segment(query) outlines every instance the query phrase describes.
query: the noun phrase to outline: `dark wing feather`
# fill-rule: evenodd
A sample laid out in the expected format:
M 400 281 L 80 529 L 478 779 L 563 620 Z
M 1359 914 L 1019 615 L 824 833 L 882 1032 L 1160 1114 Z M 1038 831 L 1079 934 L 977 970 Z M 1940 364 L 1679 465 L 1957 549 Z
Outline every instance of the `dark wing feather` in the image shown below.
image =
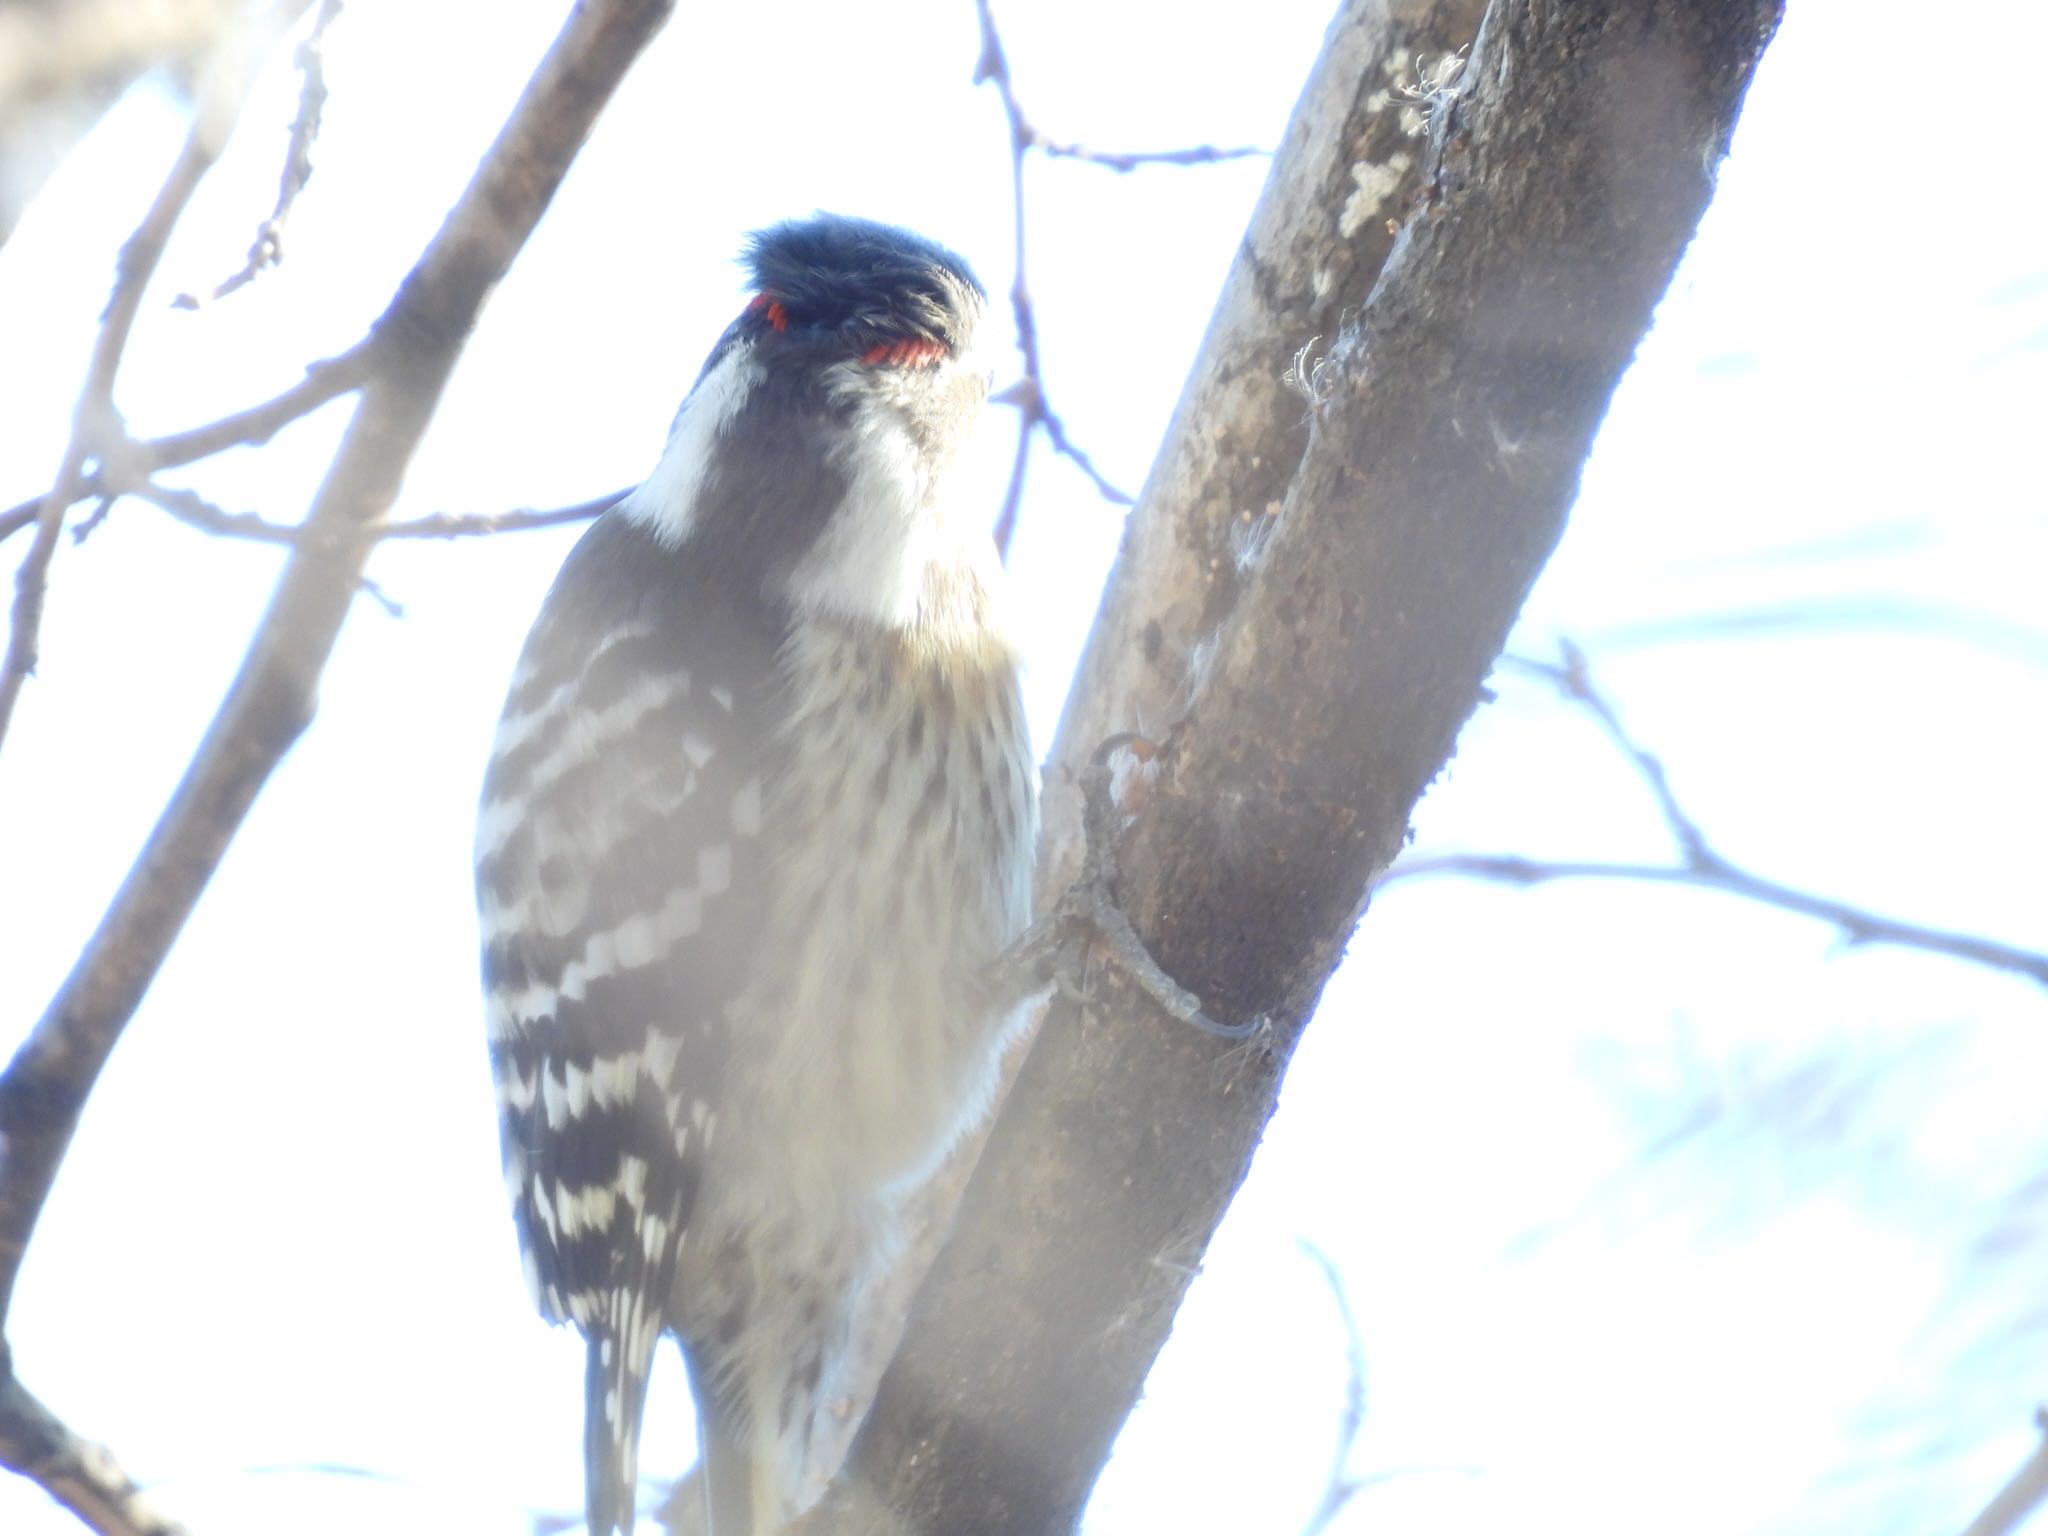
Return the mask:
M 591 1341 L 590 1466 L 594 1518 L 629 1492 L 645 1374 L 695 1194 L 706 1113 L 716 1107 L 726 1064 L 726 1006 L 744 982 L 761 909 L 760 778 L 773 708 L 778 635 L 740 595 L 614 511 L 579 542 L 544 606 L 519 664 L 484 788 L 476 874 L 504 1159 L 529 1276 L 545 1315 L 579 1323 Z

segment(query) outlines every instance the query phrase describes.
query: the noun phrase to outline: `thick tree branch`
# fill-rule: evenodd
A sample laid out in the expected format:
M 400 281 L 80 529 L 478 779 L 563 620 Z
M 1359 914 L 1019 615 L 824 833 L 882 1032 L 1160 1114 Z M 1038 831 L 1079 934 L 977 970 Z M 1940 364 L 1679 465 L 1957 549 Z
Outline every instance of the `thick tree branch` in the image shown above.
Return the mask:
M 1444 762 L 1527 591 L 1555 543 L 1596 427 L 1707 200 L 1750 74 L 1780 15 L 1778 0 L 1702 8 L 1679 0 L 1504 0 L 1494 8 L 1453 98 L 1434 103 L 1422 194 L 1355 325 L 1331 323 L 1304 444 L 1298 403 L 1207 418 L 1225 346 L 1242 374 L 1274 379 L 1315 329 L 1272 328 L 1270 319 L 1325 302 L 1375 258 L 1357 238 L 1412 206 L 1386 203 L 1386 169 L 1415 146 L 1373 133 L 1388 108 L 1385 11 L 1347 5 L 1282 156 L 1174 434 L 1137 515 L 1052 770 L 1055 788 L 1073 783 L 1096 743 L 1128 723 L 1147 692 L 1170 731 L 1152 804 L 1123 849 L 1123 900 L 1153 953 L 1221 1019 L 1271 1014 L 1274 1028 L 1237 1046 L 1167 1023 L 1111 969 L 1085 1012 L 1056 999 L 992 1133 L 950 1243 L 939 1258 L 820 1529 L 1038 1534 L 1072 1527 L 1271 1111 L 1289 1054 L 1420 794 Z M 1245 572 L 1212 584 L 1192 552 L 1226 562 L 1231 521 L 1282 500 L 1272 535 Z M 1060 890 L 1077 848 L 1054 827 L 1040 875 Z M 1209 427 L 1213 445 L 1199 457 L 1183 439 L 1194 422 Z M 1242 464 L 1274 477 L 1256 502 Z M 1191 679 L 1186 659 L 1198 641 L 1209 660 Z
M 168 807 L 74 968 L 0 1079 L 0 1320 L 4 1320 L 23 1258 L 57 1171 L 102 1066 L 266 779 L 312 718 L 317 680 L 335 642 L 375 536 L 483 303 L 530 234 L 627 68 L 666 18 L 670 0 L 588 0 L 575 9 L 456 205 L 377 323 L 374 356 L 360 402 L 238 675 Z M 23 1425 L 0 1420 L 0 1446 L 22 1444 Z M 0 1396 L 0 1412 L 26 1394 Z
M 1186 710 L 1196 663 L 1242 590 L 1246 559 L 1281 505 L 1307 442 L 1303 396 L 1288 379 L 1289 361 L 1305 349 L 1325 346 L 1365 303 L 1421 186 L 1422 157 L 1414 104 L 1391 84 L 1415 71 L 1414 61 L 1441 59 L 1472 43 L 1486 0 L 1343 0 L 1224 287 L 1202 348 L 1135 515 L 1128 521 L 1116 571 L 1079 666 L 1047 779 L 1046 841 L 1038 888 L 1042 902 L 1066 887 L 1079 857 L 1080 800 L 1060 765 L 1077 762 L 1098 742 L 1127 727 L 1157 732 Z
M 154 1510 L 146 1496 L 104 1447 L 88 1442 L 74 1433 L 12 1375 L 6 1345 L 0 1342 L 0 1463 L 31 1479 L 99 1536 L 184 1536 L 184 1528 Z

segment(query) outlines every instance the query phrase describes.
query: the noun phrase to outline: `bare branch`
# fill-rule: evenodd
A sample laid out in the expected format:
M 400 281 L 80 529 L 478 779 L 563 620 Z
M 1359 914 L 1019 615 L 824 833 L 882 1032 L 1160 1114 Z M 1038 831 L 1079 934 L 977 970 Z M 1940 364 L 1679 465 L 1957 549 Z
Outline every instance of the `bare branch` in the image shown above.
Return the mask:
M 1345 1399 L 1323 1494 L 1301 1536 L 1320 1536 L 1359 1492 L 1370 1486 L 1372 1480 L 1356 1477 L 1348 1470 L 1365 1418 L 1365 1366 L 1362 1340 L 1349 1303 L 1341 1275 L 1333 1261 L 1321 1248 L 1303 1238 L 1298 1245 L 1318 1268 L 1330 1292 L 1344 1332 L 1347 1372 Z
M 2020 1529 L 2048 1498 L 2048 1408 L 2036 1412 L 2036 1426 L 2044 1437 L 2032 1457 L 2024 1464 L 1964 1532 L 1962 1536 L 2009 1536 Z
M 988 0 L 975 0 L 981 35 L 981 51 L 973 77 L 974 84 L 993 83 L 1002 101 L 1011 132 L 1014 277 L 1010 295 L 1025 377 L 997 397 L 1021 412 L 1020 442 L 994 537 L 999 551 L 1007 558 L 1022 494 L 1033 430 L 1042 427 L 1056 451 L 1070 458 L 1090 477 L 1106 500 L 1130 507 L 1134 499 L 1107 480 L 1072 442 L 1047 397 L 1033 305 L 1027 275 L 1027 232 L 1024 190 L 1024 168 L 1027 152 L 1039 142 L 1037 133 L 1024 114 L 1012 88 L 1008 63 Z
M 618 503 L 628 492 L 624 489 L 579 503 L 554 509 L 521 509 L 493 514 L 433 514 L 402 522 L 385 524 L 376 529 L 377 539 L 446 539 L 535 529 L 589 521 Z
M 1678 800 L 1659 759 L 1638 745 L 1625 729 L 1614 706 L 1596 686 L 1584 653 L 1568 640 L 1561 643 L 1561 663 L 1509 657 L 1507 664 L 1546 679 L 1594 718 L 1615 747 L 1628 760 L 1653 797 L 1677 848 L 1678 861 L 1669 865 L 1587 860 L 1545 861 L 1509 854 L 1454 852 L 1403 857 L 1377 882 L 1380 889 L 1404 880 L 1455 875 L 1526 886 L 1576 879 L 1615 880 L 1686 886 L 1715 891 L 1833 924 L 1849 944 L 1894 946 L 1938 954 L 2026 976 L 2048 986 L 2048 955 L 1974 935 L 1897 920 L 1761 876 L 1720 854 Z
M 623 490 L 561 508 L 513 510 L 494 514 L 432 514 L 401 522 L 379 524 L 363 532 L 373 543 L 394 540 L 446 540 L 536 529 L 589 521 L 617 503 L 627 493 Z M 257 514 L 225 510 L 189 488 L 169 487 L 145 480 L 121 486 L 115 494 L 142 499 L 187 525 L 218 536 L 282 545 L 298 545 L 305 542 L 305 530 L 298 525 L 276 523 Z
M 278 0 L 216 55 L 209 68 L 194 121 L 174 165 L 147 213 L 119 254 L 116 280 L 74 414 L 72 432 L 50 492 L 40 501 L 33 541 L 17 572 L 9 643 L 0 668 L 0 742 L 4 739 L 21 686 L 36 667 L 40 624 L 49 571 L 64 513 L 82 495 L 87 461 L 102 454 L 121 433 L 113 393 L 120 363 L 147 288 L 171 234 L 198 185 L 224 148 L 261 64 L 276 41 L 304 11 L 310 0 Z
M 1979 936 L 1900 921 L 1772 881 L 1720 861 L 1712 868 L 1597 861 L 1545 861 L 1504 854 L 1450 853 L 1401 860 L 1380 881 L 1381 888 L 1397 882 L 1453 874 L 1525 886 L 1577 879 L 1633 881 L 1708 889 L 1827 922 L 1839 928 L 1845 942 L 1855 945 L 1886 945 L 1939 954 L 2022 975 L 2048 986 L 2048 954 L 2010 946 Z
M 34 1481 L 89 1528 L 103 1536 L 185 1536 L 184 1528 L 153 1510 L 142 1492 L 105 1448 L 80 1438 L 14 1377 L 8 1350 L 0 1343 L 0 1462 Z
M 369 369 L 353 420 L 293 548 L 274 597 L 222 707 L 139 858 L 53 1000 L 0 1077 L 0 1320 L 4 1320 L 25 1253 L 81 1114 L 106 1060 L 270 773 L 313 717 L 317 683 L 360 582 L 363 562 L 482 306 L 537 223 L 623 74 L 667 17 L 671 0 L 589 0 L 575 8 L 464 192 L 376 324 L 374 344 L 351 355 Z M 25 1475 L 57 1475 L 34 1437 L 0 1442 L 0 1460 Z M 59 492 L 46 501 L 37 527 L 52 529 L 77 492 L 85 454 L 75 442 Z M 97 361 L 89 399 L 103 398 L 113 370 Z M 119 358 L 103 333 L 102 355 Z
M 119 437 L 105 446 L 102 456 L 123 484 L 131 484 L 161 469 L 181 467 L 235 447 L 266 444 L 279 430 L 361 386 L 375 362 L 377 339 L 374 335 L 339 356 L 309 365 L 305 378 L 273 398 L 196 428 L 136 443 Z M 49 497 L 41 495 L 0 512 L 0 541 L 36 522 Z M 92 473 L 79 480 L 71 504 L 109 495 L 109 482 L 105 473 Z
M 168 487 L 146 481 L 123 487 L 119 493 L 147 502 L 187 525 L 212 534 L 274 544 L 293 545 L 299 543 L 300 531 L 296 526 L 274 523 L 256 514 L 226 511 L 191 489 Z
M 1104 167 L 1122 174 L 1143 166 L 1157 165 L 1188 166 L 1212 164 L 1242 159 L 1269 157 L 1272 151 L 1255 146 L 1224 148 L 1206 145 L 1163 151 L 1119 152 L 1094 149 L 1080 144 L 1049 139 L 1032 127 L 1032 145 L 1051 158 L 1072 159 Z
M 344 353 L 309 365 L 304 378 L 274 397 L 197 428 L 136 443 L 122 461 L 127 468 L 144 473 L 185 465 L 234 447 L 266 444 L 279 430 L 362 385 L 380 363 L 377 353 L 382 336 L 375 333 Z
M 1615 747 L 1627 758 L 1652 794 L 1681 854 L 1690 864 L 1711 865 L 1719 862 L 1698 826 L 1678 802 L 1659 759 L 1640 747 L 1626 732 L 1613 705 L 1595 685 L 1587 658 L 1581 648 L 1568 638 L 1559 641 L 1560 663 L 1550 663 L 1524 657 L 1506 656 L 1503 664 L 1550 681 L 1562 695 L 1591 714 Z
M 323 0 L 310 32 L 297 49 L 293 58 L 302 75 L 298 110 L 290 132 L 278 195 L 272 214 L 260 225 L 243 267 L 204 295 L 183 292 L 173 300 L 174 307 L 194 310 L 253 282 L 260 272 L 282 261 L 282 230 L 298 195 L 312 175 L 311 150 L 319 132 L 327 94 L 324 75 L 323 45 L 326 31 L 342 9 L 342 0 Z

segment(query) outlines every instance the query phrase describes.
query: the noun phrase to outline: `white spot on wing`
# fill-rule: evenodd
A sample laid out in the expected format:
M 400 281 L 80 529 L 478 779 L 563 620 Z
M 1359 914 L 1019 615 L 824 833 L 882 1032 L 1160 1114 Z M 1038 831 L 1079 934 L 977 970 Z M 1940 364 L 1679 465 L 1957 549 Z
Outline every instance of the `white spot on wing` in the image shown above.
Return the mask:
M 619 1188 L 627 1202 L 637 1211 L 644 1208 L 648 1165 L 642 1158 L 627 1156 L 622 1159 Z
M 665 1084 L 672 1081 L 675 1067 L 680 1055 L 681 1043 L 678 1037 L 663 1033 L 654 1033 L 649 1036 L 645 1049 L 645 1060 L 647 1069 L 657 1084 Z
M 541 1089 L 545 1118 L 550 1129 L 559 1130 L 565 1127 L 571 1118 L 566 1082 L 553 1071 L 542 1073 Z M 540 1185 L 536 1182 L 536 1199 L 540 1198 Z
M 555 995 L 572 1002 L 586 998 L 589 984 L 607 976 L 652 964 L 664 958 L 676 944 L 697 934 L 702 927 L 704 898 L 722 893 L 730 879 L 728 849 L 723 882 L 714 886 L 707 882 L 674 892 L 656 912 L 633 915 L 611 929 L 588 937 L 581 955 L 565 967 L 555 990 L 537 983 L 507 996 L 507 1005 L 516 1008 L 544 1004 L 551 1014 Z M 710 873 L 720 873 L 715 859 Z
M 736 795 L 731 806 L 730 819 L 733 831 L 742 836 L 758 836 L 762 823 L 762 783 L 758 775 L 749 779 Z
M 560 1230 L 549 1192 L 539 1175 L 534 1175 L 529 1182 L 530 1197 L 534 1212 L 552 1244 L 559 1244 Z
M 679 668 L 642 676 L 634 680 L 622 697 L 598 711 L 569 711 L 560 718 L 557 739 L 547 753 L 531 767 L 514 791 L 491 799 L 480 813 L 476 837 L 476 855 L 479 862 L 497 852 L 529 817 L 531 799 L 570 772 L 596 760 L 606 748 L 630 732 L 645 717 L 688 689 L 688 674 Z
M 558 1200 L 561 1229 L 564 1235 L 573 1236 L 584 1230 L 598 1230 L 609 1226 L 618 1199 L 611 1187 L 597 1186 L 574 1193 L 564 1189 Z
M 697 862 L 697 887 L 703 896 L 713 896 L 725 893 L 731 884 L 733 850 L 729 844 L 718 844 L 700 851 Z

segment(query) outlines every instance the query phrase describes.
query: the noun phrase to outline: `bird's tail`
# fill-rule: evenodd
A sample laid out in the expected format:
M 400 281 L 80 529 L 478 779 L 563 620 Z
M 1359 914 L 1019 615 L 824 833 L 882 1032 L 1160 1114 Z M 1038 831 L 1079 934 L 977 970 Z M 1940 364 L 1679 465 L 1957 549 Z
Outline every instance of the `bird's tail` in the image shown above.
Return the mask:
M 613 1292 L 609 1318 L 588 1330 L 586 1381 L 586 1507 L 590 1536 L 614 1536 L 614 1532 L 632 1533 L 636 1519 L 637 1457 L 648 1378 L 659 1329 L 642 1325 L 631 1292 Z
M 744 1444 L 736 1436 L 737 1424 L 728 1404 L 722 1402 L 708 1370 L 703 1370 L 693 1358 L 690 1363 L 690 1379 L 696 1410 L 706 1527 L 712 1536 L 754 1536 L 756 1525 L 754 1469 Z

